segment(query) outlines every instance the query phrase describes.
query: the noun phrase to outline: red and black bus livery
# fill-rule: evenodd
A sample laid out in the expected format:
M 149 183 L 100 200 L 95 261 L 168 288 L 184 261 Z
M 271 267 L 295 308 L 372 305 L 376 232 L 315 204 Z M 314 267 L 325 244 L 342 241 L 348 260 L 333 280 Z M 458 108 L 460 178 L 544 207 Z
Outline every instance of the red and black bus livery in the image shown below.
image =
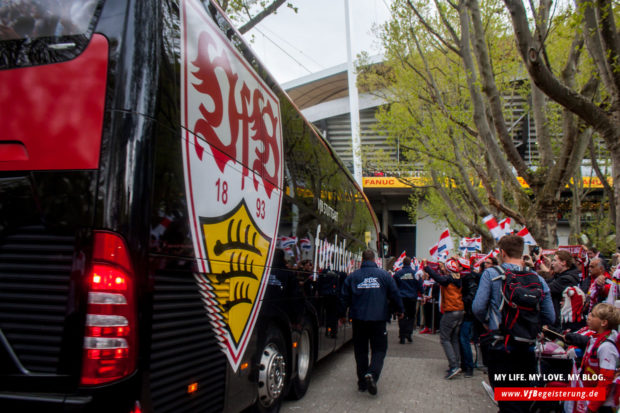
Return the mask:
M 325 278 L 335 288 L 321 291 L 327 268 L 342 276 L 354 268 L 363 249 L 377 244 L 377 225 L 367 201 L 331 148 L 303 118 L 215 4 L 205 0 L 92 0 L 70 1 L 7 0 L 0 5 L 0 410 L 159 412 L 239 411 L 253 405 L 257 411 L 277 411 L 283 396 L 302 397 L 308 387 L 314 362 L 350 339 L 349 327 L 334 325 L 338 279 Z M 299 260 L 311 260 L 314 268 L 308 272 L 290 266 Z

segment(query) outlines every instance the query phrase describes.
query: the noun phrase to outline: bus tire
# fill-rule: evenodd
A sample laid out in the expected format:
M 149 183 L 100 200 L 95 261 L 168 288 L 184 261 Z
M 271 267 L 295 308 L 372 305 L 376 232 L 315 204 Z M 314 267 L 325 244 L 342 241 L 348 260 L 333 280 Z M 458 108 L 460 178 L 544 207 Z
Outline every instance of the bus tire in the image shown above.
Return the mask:
M 314 349 L 315 339 L 314 330 L 311 323 L 306 319 L 304 322 L 299 341 L 298 351 L 297 376 L 293 379 L 289 396 L 295 400 L 299 400 L 305 395 L 310 384 L 312 374 L 315 362 L 315 353 Z
M 275 413 L 279 411 L 289 375 L 287 363 L 288 356 L 286 343 L 282 334 L 278 328 L 271 326 L 267 331 L 262 342 L 261 351 L 258 355 L 257 391 L 258 395 L 254 411 L 262 413 Z

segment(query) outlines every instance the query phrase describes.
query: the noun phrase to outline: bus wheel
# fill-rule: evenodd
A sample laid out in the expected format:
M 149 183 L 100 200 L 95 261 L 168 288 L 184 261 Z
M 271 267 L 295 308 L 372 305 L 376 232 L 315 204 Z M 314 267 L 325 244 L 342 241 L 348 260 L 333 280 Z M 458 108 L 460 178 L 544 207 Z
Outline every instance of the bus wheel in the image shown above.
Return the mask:
M 285 341 L 279 329 L 271 327 L 267 332 L 261 352 L 259 356 L 258 381 L 258 398 L 256 406 L 258 412 L 277 412 L 279 411 L 287 378 L 287 354 Z
M 290 397 L 296 400 L 301 399 L 305 394 L 309 386 L 315 360 L 314 359 L 314 335 L 312 325 L 305 319 L 299 342 L 298 351 L 298 372 L 297 377 L 293 380 L 291 388 Z

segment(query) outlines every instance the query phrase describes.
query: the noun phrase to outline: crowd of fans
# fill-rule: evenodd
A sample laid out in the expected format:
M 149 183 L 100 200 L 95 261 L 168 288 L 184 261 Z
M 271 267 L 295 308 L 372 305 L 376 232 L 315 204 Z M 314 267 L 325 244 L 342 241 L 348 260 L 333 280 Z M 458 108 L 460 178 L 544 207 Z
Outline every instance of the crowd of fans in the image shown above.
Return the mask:
M 399 321 L 399 344 L 412 343 L 416 328 L 420 334 L 438 334 L 447 360 L 445 379 L 450 380 L 458 376 L 473 377 L 476 370 L 486 373 L 489 379 L 482 383 L 490 396 L 494 398 L 494 388 L 508 387 L 577 386 L 605 388 L 605 400 L 564 401 L 546 410 L 529 402 L 497 401 L 500 412 L 556 411 L 583 412 L 615 412 L 619 404 L 620 388 L 619 369 L 620 339 L 617 332 L 620 321 L 620 252 L 606 258 L 595 249 L 576 245 L 568 249 L 546 250 L 531 246 L 525 251 L 523 239 L 516 235 L 508 235 L 499 240 L 497 254 L 446 257 L 435 262 L 406 257 L 394 266 L 394 259 L 387 265 L 403 302 L 393 319 Z M 307 297 L 321 297 L 320 311 L 325 315 L 325 335 L 336 336 L 338 319 L 344 315 L 338 299 L 347 274 L 323 269 L 315 276 L 311 260 L 297 262 L 291 258 L 285 266 L 297 276 L 297 284 Z M 574 373 L 584 375 L 584 380 L 552 383 L 497 379 L 504 374 L 528 378 L 529 374 L 550 372 L 565 378 Z M 506 286 L 515 276 L 528 280 L 526 291 L 537 300 L 533 308 L 521 307 L 508 296 L 518 294 Z
M 588 379 L 575 383 L 555 383 L 556 386 L 580 386 L 605 388 L 607 398 L 603 401 L 565 402 L 564 411 L 616 412 L 620 392 L 620 385 L 616 388 L 620 343 L 617 332 L 620 319 L 620 252 L 606 258 L 595 249 L 588 249 L 584 246 L 567 250 L 540 250 L 537 246 L 524 253 L 523 241 L 515 234 L 500 239 L 498 256 L 474 257 L 452 257 L 436 262 L 414 260 L 415 277 L 423 286 L 418 298 L 419 313 L 406 313 L 405 318 L 413 316 L 421 334 L 440 332 L 440 341 L 448 361 L 445 378 L 449 380 L 461 374 L 471 378 L 476 368 L 486 371 L 490 381 L 484 385 L 491 395 L 494 387 L 521 387 L 549 385 L 544 383 L 498 381 L 499 373 L 534 373 L 557 372 L 553 359 L 563 359 L 564 363 L 561 377 L 569 377 L 570 373 L 581 372 Z M 506 307 L 517 306 L 508 299 L 505 287 L 508 279 L 504 272 L 529 278 L 538 301 L 536 307 L 531 313 L 536 316 L 525 327 L 534 332 L 537 339 L 518 341 L 506 325 Z M 533 404 L 525 402 L 499 402 L 500 411 L 533 411 Z M 393 273 L 396 284 L 402 289 L 402 269 Z M 528 312 L 525 307 L 521 313 L 517 312 L 519 319 Z M 510 327 L 518 323 L 515 317 Z

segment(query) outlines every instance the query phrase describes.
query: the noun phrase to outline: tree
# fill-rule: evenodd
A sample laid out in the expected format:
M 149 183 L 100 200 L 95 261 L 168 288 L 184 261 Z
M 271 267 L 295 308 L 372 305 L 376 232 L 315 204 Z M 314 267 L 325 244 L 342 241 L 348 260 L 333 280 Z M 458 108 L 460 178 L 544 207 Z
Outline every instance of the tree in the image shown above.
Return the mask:
M 286 3 L 287 7 L 291 8 L 297 12 L 297 8 L 290 2 L 286 0 L 275 0 L 271 1 L 263 0 L 215 0 L 237 26 L 239 31 L 242 35 L 250 30 L 265 18 L 271 14 L 276 13 L 278 9 Z
M 602 137 L 611 155 L 614 187 L 615 221 L 615 245 L 620 248 L 620 208 L 616 208 L 620 201 L 620 126 L 620 35 L 616 27 L 617 13 L 611 0 L 575 0 L 579 19 L 578 30 L 582 32 L 588 52 L 594 63 L 598 77 L 603 85 L 602 99 L 597 103 L 592 100 L 590 95 L 559 78 L 548 64 L 545 58 L 549 48 L 541 28 L 551 8 L 551 0 L 542 0 L 536 11 L 534 31 L 530 30 L 530 20 L 522 0 L 504 0 L 505 6 L 509 11 L 520 56 L 536 86 L 548 96 L 581 119 Z
M 410 160 L 415 167 L 425 169 L 435 184 L 433 190 L 450 210 L 448 220 L 461 222 L 471 229 L 480 229 L 479 218 L 494 210 L 511 217 L 517 222 L 526 226 L 541 245 L 548 247 L 557 245 L 557 217 L 559 205 L 559 195 L 580 164 L 592 130 L 580 126 L 569 111 L 560 112 L 558 106 L 548 101 L 523 70 L 506 21 L 501 2 L 490 0 L 481 8 L 477 0 L 462 0 L 454 2 L 398 0 L 393 3 L 393 18 L 384 28 L 382 37 L 392 71 L 382 80 L 369 76 L 374 89 L 382 89 L 390 104 L 381 121 L 390 133 L 403 139 L 408 137 L 411 143 Z M 581 54 L 580 37 L 565 37 L 567 25 L 559 26 L 565 15 L 552 20 L 547 17 L 539 27 L 543 35 L 557 42 L 555 65 L 563 61 L 562 72 L 567 81 L 586 86 L 589 93 L 595 90 L 596 80 L 578 78 Z M 540 162 L 528 163 L 519 151 L 519 143 L 513 141 L 515 124 L 507 104 L 510 96 L 525 96 L 529 102 L 526 110 L 533 112 Z M 549 29 L 549 22 L 555 24 L 553 33 Z M 426 161 L 419 157 L 420 152 L 426 154 Z M 522 178 L 527 187 L 522 186 L 517 176 Z

